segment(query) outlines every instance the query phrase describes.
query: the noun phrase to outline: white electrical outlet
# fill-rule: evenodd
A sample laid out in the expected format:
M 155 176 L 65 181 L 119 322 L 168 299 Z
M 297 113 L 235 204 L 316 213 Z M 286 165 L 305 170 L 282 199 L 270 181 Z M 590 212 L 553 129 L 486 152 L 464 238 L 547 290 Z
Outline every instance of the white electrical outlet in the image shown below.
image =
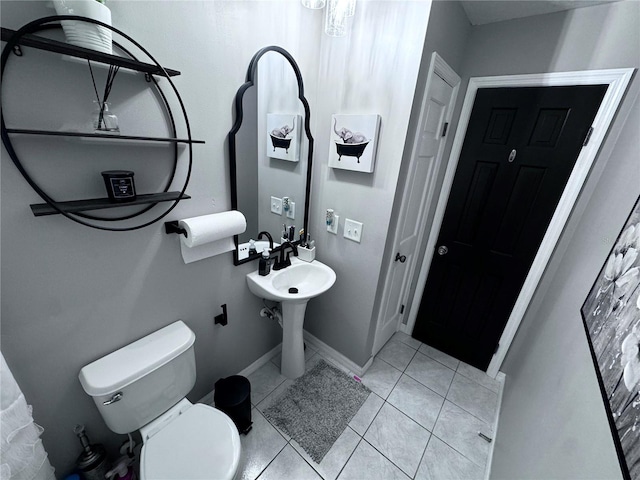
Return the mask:
M 271 204 L 270 202 L 271 208 L 271 212 L 275 214 L 280 215 L 282 214 L 282 199 L 277 197 L 271 196 Z
M 290 219 L 295 219 L 295 202 L 291 201 L 289 203 L 289 210 L 286 211 L 286 217 Z
M 337 235 L 339 220 L 339 215 L 334 215 L 333 219 L 333 223 L 331 225 L 327 225 L 327 231 L 329 232 Z
M 344 230 L 344 237 L 353 241 L 360 243 L 362 234 L 363 224 L 359 222 L 349 219 L 345 219 Z

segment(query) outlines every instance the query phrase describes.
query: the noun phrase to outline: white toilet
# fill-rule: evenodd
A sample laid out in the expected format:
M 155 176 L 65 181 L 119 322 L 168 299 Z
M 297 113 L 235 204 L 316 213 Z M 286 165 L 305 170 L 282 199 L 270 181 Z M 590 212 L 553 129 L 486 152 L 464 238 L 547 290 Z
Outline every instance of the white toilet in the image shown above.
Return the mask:
M 205 404 L 191 404 L 185 397 L 195 384 L 195 358 L 193 348 L 195 334 L 180 320 L 83 367 L 78 376 L 85 392 L 92 397 L 108 427 L 116 433 L 125 434 L 139 429 L 143 440 L 140 464 L 140 480 L 177 479 L 233 479 L 239 464 L 241 449 L 240 438 L 235 424 L 225 413 Z

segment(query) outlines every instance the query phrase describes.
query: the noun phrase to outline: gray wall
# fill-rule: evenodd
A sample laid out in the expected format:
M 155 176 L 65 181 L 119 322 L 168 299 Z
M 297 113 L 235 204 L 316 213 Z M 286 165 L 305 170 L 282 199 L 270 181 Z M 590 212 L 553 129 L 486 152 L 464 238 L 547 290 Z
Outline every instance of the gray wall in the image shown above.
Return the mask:
M 372 306 L 400 163 L 407 127 L 430 6 L 429 2 L 360 2 L 350 37 L 331 39 L 322 33 L 322 13 L 308 10 L 295 1 L 282 10 L 280 2 L 121 1 L 110 3 L 114 25 L 139 41 L 163 64 L 183 72 L 173 79 L 187 106 L 193 137 L 207 142 L 194 147 L 194 167 L 188 192 L 193 198 L 180 204 L 166 220 L 224 211 L 230 208 L 226 137 L 232 123 L 232 102 L 253 53 L 266 45 L 279 44 L 292 53 L 301 68 L 312 113 L 312 129 L 316 139 L 311 232 L 317 240 L 318 257 L 336 269 L 339 280 L 326 298 L 311 301 L 307 311 L 309 327 L 319 338 L 361 365 L 369 358 L 366 349 Z M 91 399 L 83 393 L 76 376 L 83 365 L 180 318 L 196 332 L 197 384 L 189 396 L 193 402 L 209 392 L 218 378 L 239 372 L 281 342 L 281 328 L 259 317 L 261 301 L 249 293 L 244 276 L 258 264 L 233 267 L 231 253 L 186 265 L 181 259 L 178 237 L 164 235 L 160 224 L 130 233 L 108 233 L 81 227 L 61 217 L 34 218 L 27 205 L 40 201 L 1 150 L 2 352 L 33 409 L 35 420 L 45 428 L 43 442 L 60 477 L 68 471 L 80 450 L 72 429 L 76 423 L 85 423 L 92 439 L 115 449 L 123 439 L 107 430 Z M 19 150 L 53 195 L 63 199 L 104 194 L 99 171 L 109 168 L 134 169 L 140 193 L 161 184 L 170 160 L 162 149 L 134 146 L 109 146 L 30 138 L 20 141 Z M 20 92 L 5 96 L 3 108 L 10 127 L 62 127 L 66 121 L 82 122 L 91 110 L 92 88 L 86 66 L 61 60 L 57 55 L 27 51 L 25 58 L 9 60 L 21 68 L 8 71 L 2 87 Z M 380 113 L 383 121 L 375 174 L 371 175 L 327 170 L 331 113 Z M 111 95 L 123 132 L 163 135 L 167 129 L 143 79 L 120 72 Z M 2 26 L 15 29 L 33 19 L 54 14 L 46 2 L 2 1 Z M 322 231 L 325 207 L 366 223 L 361 246 Z M 214 326 L 212 319 L 228 304 L 229 326 Z
M 347 37 L 336 39 L 323 35 L 317 38 L 320 42 L 317 100 L 312 108 L 312 130 L 315 136 L 314 164 L 309 228 L 311 236 L 316 239 L 317 258 L 333 268 L 337 275 L 336 283 L 328 292 L 309 302 L 305 323 L 305 329 L 359 365 L 364 365 L 371 356 L 370 332 L 375 328 L 373 309 L 389 223 L 394 214 L 393 204 L 428 19 L 430 2 L 358 2 L 351 32 Z M 332 114 L 379 114 L 382 118 L 374 173 L 370 174 L 329 168 L 328 163 Z M 345 218 L 363 222 L 362 239 L 360 245 L 342 237 Z M 325 210 L 332 207 L 340 218 L 337 236 L 326 231 Z
M 437 52 L 445 61 L 461 78 L 462 83 L 469 79 L 464 78 L 462 68 L 468 40 L 472 28 L 461 4 L 457 1 L 437 0 L 432 3 L 424 49 L 411 116 L 410 126 L 404 153 L 401 173 L 398 185 L 403 187 L 405 182 L 415 135 L 418 128 L 419 117 L 432 53 Z M 435 173 L 437 177 L 435 190 L 436 194 L 427 211 L 426 225 L 430 225 L 433 220 L 438 197 L 437 193 L 441 187 L 454 138 L 465 93 L 461 83 L 442 158 L 442 162 L 436 167 Z M 397 218 L 393 217 L 387 243 L 386 255 L 393 255 L 392 249 L 395 230 L 397 223 Z M 418 266 L 422 264 L 429 235 L 425 235 L 422 247 L 415 260 Z M 409 299 L 413 299 L 419 274 L 419 266 L 410 285 Z M 394 210 L 398 210 L 401 205 L 403 191 L 400 187 L 396 193 Z M 403 321 L 409 319 L 411 306 L 410 302 L 406 307 Z M 379 288 L 378 303 L 381 299 L 383 284 L 382 279 Z
M 493 461 L 491 478 L 620 478 L 620 472 L 593 366 L 588 349 L 579 310 L 637 196 L 640 183 L 640 167 L 638 163 L 638 100 L 639 82 L 635 77 L 630 86 L 532 304 L 528 311 L 502 368 L 507 377 Z M 579 9 L 573 11 L 473 27 L 463 68 L 466 78 L 473 76 L 633 67 L 640 66 L 640 41 L 638 32 L 640 3 L 633 1 Z

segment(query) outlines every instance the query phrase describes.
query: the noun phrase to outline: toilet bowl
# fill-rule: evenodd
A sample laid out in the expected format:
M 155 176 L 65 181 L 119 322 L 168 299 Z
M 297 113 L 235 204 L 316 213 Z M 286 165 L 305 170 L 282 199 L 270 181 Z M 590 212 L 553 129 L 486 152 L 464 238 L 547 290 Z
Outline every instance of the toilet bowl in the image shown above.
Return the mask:
M 145 426 L 141 430 L 144 439 L 140 462 L 140 480 L 177 479 L 233 479 L 237 469 L 240 456 L 240 440 L 236 426 L 226 414 L 212 407 L 201 404 L 192 405 L 186 400 L 176 407 L 187 409 L 149 436 Z
M 240 460 L 241 446 L 237 427 L 225 413 L 210 406 L 189 402 L 185 397 L 195 383 L 195 358 L 193 348 L 195 335 L 181 320 L 170 325 L 89 364 L 80 371 L 79 378 L 86 393 L 92 397 L 107 426 L 114 432 L 124 434 L 139 430 L 143 441 L 140 462 L 140 479 L 145 480 L 234 479 Z

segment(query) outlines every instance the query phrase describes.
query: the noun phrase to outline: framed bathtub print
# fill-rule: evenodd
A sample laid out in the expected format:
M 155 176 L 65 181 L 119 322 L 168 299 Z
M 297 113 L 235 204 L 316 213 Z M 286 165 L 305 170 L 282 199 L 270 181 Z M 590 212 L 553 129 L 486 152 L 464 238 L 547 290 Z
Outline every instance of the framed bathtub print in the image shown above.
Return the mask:
M 639 197 L 581 309 L 582 317 L 612 433 L 624 479 L 640 478 L 640 201 Z
M 380 115 L 375 114 L 363 115 L 347 115 L 333 114 L 331 121 L 331 129 L 329 153 L 329 167 L 368 173 L 372 173 L 374 169 L 378 138 L 381 119 Z
M 298 162 L 300 157 L 300 146 L 301 116 L 297 114 L 281 114 L 267 113 L 266 151 L 268 157 L 294 162 Z

